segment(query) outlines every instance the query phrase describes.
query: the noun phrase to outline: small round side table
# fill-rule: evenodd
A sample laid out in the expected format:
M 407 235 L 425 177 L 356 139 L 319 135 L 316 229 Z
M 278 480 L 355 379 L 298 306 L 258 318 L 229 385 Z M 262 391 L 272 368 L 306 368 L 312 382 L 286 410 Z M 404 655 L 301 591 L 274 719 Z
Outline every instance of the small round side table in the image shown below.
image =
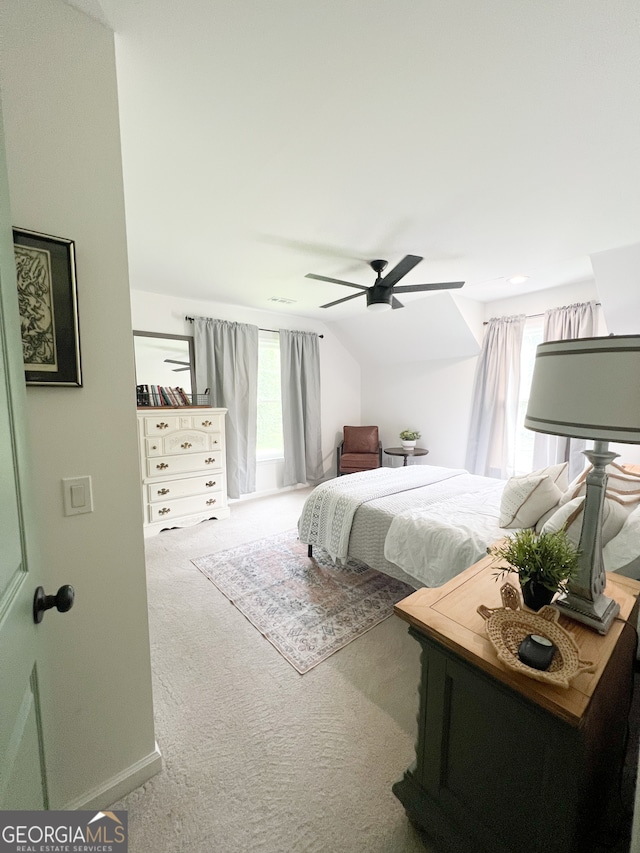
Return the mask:
M 383 453 L 393 456 L 403 456 L 403 467 L 407 466 L 407 461 L 409 457 L 415 457 L 424 456 L 430 453 L 428 449 L 417 447 L 413 448 L 395 447 L 385 448 Z

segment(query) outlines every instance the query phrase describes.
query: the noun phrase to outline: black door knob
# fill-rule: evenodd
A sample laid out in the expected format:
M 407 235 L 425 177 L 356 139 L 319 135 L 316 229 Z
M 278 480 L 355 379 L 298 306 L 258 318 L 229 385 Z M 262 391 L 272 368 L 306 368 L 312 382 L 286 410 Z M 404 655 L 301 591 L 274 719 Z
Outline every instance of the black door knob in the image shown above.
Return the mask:
M 73 587 L 69 585 L 65 585 L 60 587 L 55 595 L 46 595 L 42 586 L 38 587 L 35 592 L 33 604 L 33 617 L 35 623 L 41 623 L 45 611 L 54 607 L 60 612 L 67 612 L 73 606 L 75 594 Z

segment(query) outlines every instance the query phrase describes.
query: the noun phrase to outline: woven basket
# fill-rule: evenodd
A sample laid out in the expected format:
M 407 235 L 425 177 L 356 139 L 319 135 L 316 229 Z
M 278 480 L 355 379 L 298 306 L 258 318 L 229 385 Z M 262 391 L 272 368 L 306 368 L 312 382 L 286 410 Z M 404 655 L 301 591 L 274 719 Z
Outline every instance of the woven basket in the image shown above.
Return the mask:
M 569 687 L 570 680 L 580 673 L 594 671 L 594 663 L 580 660 L 579 650 L 573 638 L 558 622 L 559 613 L 557 609 L 551 606 L 544 606 L 537 614 L 520 609 L 518 592 L 511 584 L 505 583 L 501 589 L 504 607 L 491 609 L 481 604 L 477 611 L 486 619 L 485 629 L 490 640 L 498 654 L 498 658 L 509 668 L 537 680 L 565 688 Z M 538 670 L 523 663 L 518 657 L 518 649 L 523 639 L 530 634 L 537 634 L 550 640 L 557 648 L 548 670 Z

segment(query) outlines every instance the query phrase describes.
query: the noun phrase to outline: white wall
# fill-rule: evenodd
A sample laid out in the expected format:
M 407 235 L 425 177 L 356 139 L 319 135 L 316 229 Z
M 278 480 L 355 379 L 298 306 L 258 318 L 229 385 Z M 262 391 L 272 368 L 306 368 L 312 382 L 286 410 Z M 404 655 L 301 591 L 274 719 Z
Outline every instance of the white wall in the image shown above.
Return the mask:
M 596 278 L 598 289 L 603 298 L 603 308 L 609 329 L 614 335 L 633 334 L 640 334 L 640 243 L 591 255 L 591 262 Z
M 422 435 L 417 444 L 430 450 L 428 457 L 416 458 L 412 464 L 422 463 L 455 468 L 464 467 L 471 403 L 471 395 L 476 358 L 447 359 L 370 369 L 363 368 L 363 422 L 379 425 L 383 447 L 400 445 L 399 432 L 404 429 L 417 429 Z M 383 455 L 383 464 L 390 466 L 402 464 L 400 457 L 387 457 Z
M 84 383 L 82 388 L 28 387 L 27 408 L 35 506 L 47 593 L 68 582 L 76 589 L 76 602 L 69 614 L 48 614 L 39 629 L 46 754 L 52 808 L 107 805 L 160 769 L 154 736 L 141 504 L 139 491 L 133 361 L 113 34 L 60 0 L 3 0 L 0 25 L 3 40 L 0 68 L 12 216 L 16 226 L 73 239 L 76 244 L 81 343 Z M 89 474 L 93 481 L 94 513 L 64 517 L 61 478 Z
M 400 362 L 397 352 L 402 352 L 403 340 L 396 341 L 394 356 L 389 364 L 385 363 L 386 336 L 379 337 L 380 359 L 375 363 L 363 363 L 362 392 L 363 422 L 379 425 L 383 447 L 400 445 L 399 432 L 404 429 L 417 429 L 422 435 L 417 445 L 428 448 L 429 456 L 416 458 L 412 464 L 429 464 L 448 467 L 464 467 L 475 366 L 482 338 L 483 304 L 456 294 L 448 300 L 456 318 L 455 327 L 449 337 L 446 322 L 438 334 L 442 344 L 434 349 L 431 340 L 424 340 L 424 349 L 430 353 L 444 351 L 445 357 Z M 383 455 L 383 464 L 393 467 L 402 464 L 401 458 Z M 429 335 L 430 327 L 424 326 L 416 334 L 423 338 Z M 434 304 L 432 299 L 425 299 L 422 308 Z M 419 302 L 407 306 L 406 311 L 414 311 Z M 460 331 L 460 325 L 464 326 L 464 335 Z
M 193 325 L 185 321 L 185 316 L 203 316 L 230 321 L 255 324 L 262 328 L 277 330 L 283 328 L 314 332 L 325 335 L 320 343 L 322 410 L 322 444 L 325 473 L 333 476 L 335 472 L 335 451 L 344 424 L 361 424 L 361 384 L 360 367 L 339 341 L 331 329 L 321 321 L 282 313 L 264 311 L 210 301 L 186 299 L 179 296 L 167 296 L 136 289 L 132 280 L 131 301 L 133 328 L 137 330 L 192 335 Z M 258 463 L 255 496 L 267 494 L 282 487 L 282 460 Z

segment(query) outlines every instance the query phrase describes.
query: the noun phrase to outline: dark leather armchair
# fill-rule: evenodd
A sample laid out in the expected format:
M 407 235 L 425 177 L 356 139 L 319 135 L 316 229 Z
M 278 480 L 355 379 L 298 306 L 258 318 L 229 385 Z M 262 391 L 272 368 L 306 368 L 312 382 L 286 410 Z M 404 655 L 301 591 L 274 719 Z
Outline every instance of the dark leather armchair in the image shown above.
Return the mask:
M 382 447 L 377 426 L 343 426 L 343 440 L 337 449 L 337 476 L 345 474 L 374 469 L 382 466 Z

